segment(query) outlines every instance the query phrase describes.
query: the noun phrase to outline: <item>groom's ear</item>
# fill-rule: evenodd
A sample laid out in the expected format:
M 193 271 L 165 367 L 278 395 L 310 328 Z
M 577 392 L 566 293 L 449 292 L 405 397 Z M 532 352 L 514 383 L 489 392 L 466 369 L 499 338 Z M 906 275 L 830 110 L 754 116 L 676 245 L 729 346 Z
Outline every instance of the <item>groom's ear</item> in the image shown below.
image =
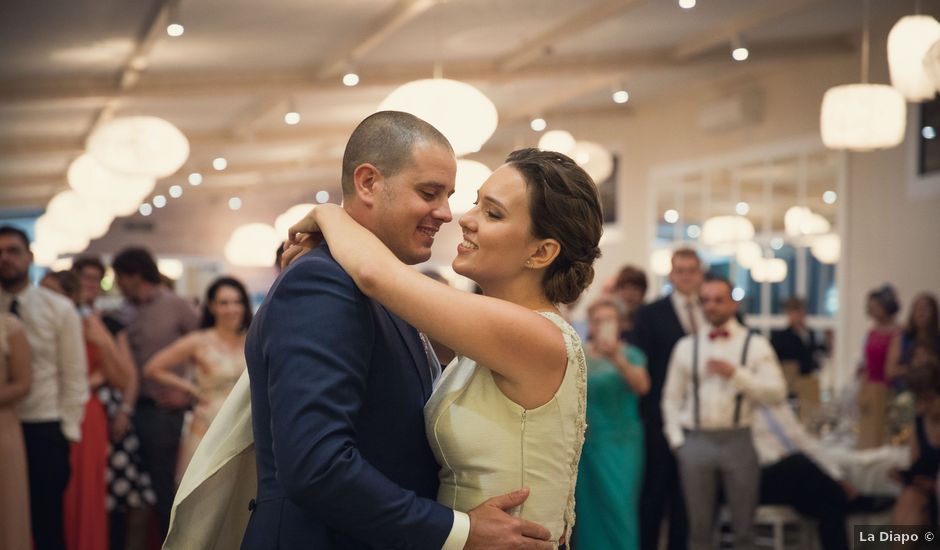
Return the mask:
M 378 187 L 382 179 L 382 174 L 375 166 L 369 163 L 364 163 L 357 166 L 353 174 L 353 181 L 356 195 L 358 200 L 371 207 L 374 203 Z

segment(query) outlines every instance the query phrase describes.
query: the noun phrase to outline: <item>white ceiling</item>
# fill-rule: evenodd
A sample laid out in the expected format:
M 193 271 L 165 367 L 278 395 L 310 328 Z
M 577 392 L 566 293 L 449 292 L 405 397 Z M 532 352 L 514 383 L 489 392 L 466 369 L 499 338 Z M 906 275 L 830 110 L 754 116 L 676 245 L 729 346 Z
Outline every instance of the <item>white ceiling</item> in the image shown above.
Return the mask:
M 183 195 L 191 212 L 225 206 L 219 195 L 270 189 L 283 203 L 311 195 L 321 188 L 335 191 L 343 143 L 350 130 L 398 84 L 435 73 L 476 83 L 497 105 L 501 119 L 492 147 L 538 137 L 527 129 L 529 117 L 539 114 L 560 119 L 591 112 L 620 117 L 658 100 L 664 90 L 735 76 L 744 78 L 768 63 L 805 56 L 853 52 L 861 32 L 861 0 L 701 0 L 693 10 L 680 10 L 675 0 L 270 0 L 180 0 L 178 11 L 185 35 L 170 39 L 163 30 L 172 3 L 165 0 L 71 0 L 56 2 L 19 2 L 0 19 L 0 162 L 0 211 L 41 209 L 54 192 L 66 186 L 65 172 L 70 161 L 82 152 L 85 137 L 101 117 L 140 114 L 158 115 L 176 124 L 190 139 L 193 151 L 187 166 L 158 185 L 158 192 L 196 169 L 206 174 L 206 184 Z M 752 50 L 746 64 L 730 61 L 729 44 L 738 35 Z M 873 18 L 895 17 L 898 0 L 872 0 Z M 344 88 L 339 79 L 346 66 L 354 67 L 363 79 L 356 88 Z M 302 112 L 301 124 L 288 128 L 281 119 L 290 101 Z M 622 84 L 632 93 L 628 105 L 614 105 L 609 92 Z M 229 158 L 229 170 L 214 174 L 208 164 L 218 154 Z M 122 87 L 120 81 L 133 65 L 139 69 L 136 81 Z

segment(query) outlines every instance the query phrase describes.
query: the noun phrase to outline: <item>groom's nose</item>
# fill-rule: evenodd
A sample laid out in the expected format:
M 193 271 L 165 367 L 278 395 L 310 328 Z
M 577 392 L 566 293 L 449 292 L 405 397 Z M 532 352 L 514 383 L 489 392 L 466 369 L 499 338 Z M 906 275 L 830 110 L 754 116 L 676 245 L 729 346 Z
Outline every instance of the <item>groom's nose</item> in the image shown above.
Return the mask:
M 446 197 L 438 203 L 432 212 L 432 217 L 444 223 L 450 222 L 453 218 L 449 203 Z

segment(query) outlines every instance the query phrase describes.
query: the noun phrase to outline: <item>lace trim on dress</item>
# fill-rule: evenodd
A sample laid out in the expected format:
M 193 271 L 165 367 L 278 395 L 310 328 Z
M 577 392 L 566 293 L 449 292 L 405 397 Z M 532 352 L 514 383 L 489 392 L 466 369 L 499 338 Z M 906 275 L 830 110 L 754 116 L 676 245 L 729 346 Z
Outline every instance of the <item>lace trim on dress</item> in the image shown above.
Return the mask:
M 580 338 L 576 331 L 563 318 L 552 312 L 541 312 L 545 316 L 550 315 L 559 319 L 561 323 L 557 323 L 566 337 L 566 345 L 569 363 L 575 357 L 576 365 L 576 386 L 578 394 L 578 412 L 575 421 L 575 429 L 576 447 L 570 466 L 570 476 L 569 493 L 564 515 L 565 523 L 564 539 L 566 548 L 571 548 L 572 532 L 575 522 L 575 489 L 577 481 L 578 469 L 586 432 L 586 403 L 587 369 L 586 362 Z

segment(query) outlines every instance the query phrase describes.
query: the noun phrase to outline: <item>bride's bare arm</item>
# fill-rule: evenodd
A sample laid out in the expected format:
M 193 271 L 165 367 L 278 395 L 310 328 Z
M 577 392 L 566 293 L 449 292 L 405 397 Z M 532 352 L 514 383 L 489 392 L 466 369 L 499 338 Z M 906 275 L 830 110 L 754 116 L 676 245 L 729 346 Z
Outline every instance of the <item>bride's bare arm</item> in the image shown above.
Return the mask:
M 562 333 L 554 323 L 529 309 L 506 301 L 457 290 L 428 278 L 400 261 L 376 236 L 353 220 L 339 205 L 325 204 L 317 207 L 302 221 L 291 228 L 291 239 L 298 233 L 321 232 L 329 245 L 333 256 L 354 280 L 362 291 L 417 328 L 458 353 L 467 356 L 504 377 L 523 406 L 537 406 L 549 400 L 561 383 L 566 365 L 566 351 Z

